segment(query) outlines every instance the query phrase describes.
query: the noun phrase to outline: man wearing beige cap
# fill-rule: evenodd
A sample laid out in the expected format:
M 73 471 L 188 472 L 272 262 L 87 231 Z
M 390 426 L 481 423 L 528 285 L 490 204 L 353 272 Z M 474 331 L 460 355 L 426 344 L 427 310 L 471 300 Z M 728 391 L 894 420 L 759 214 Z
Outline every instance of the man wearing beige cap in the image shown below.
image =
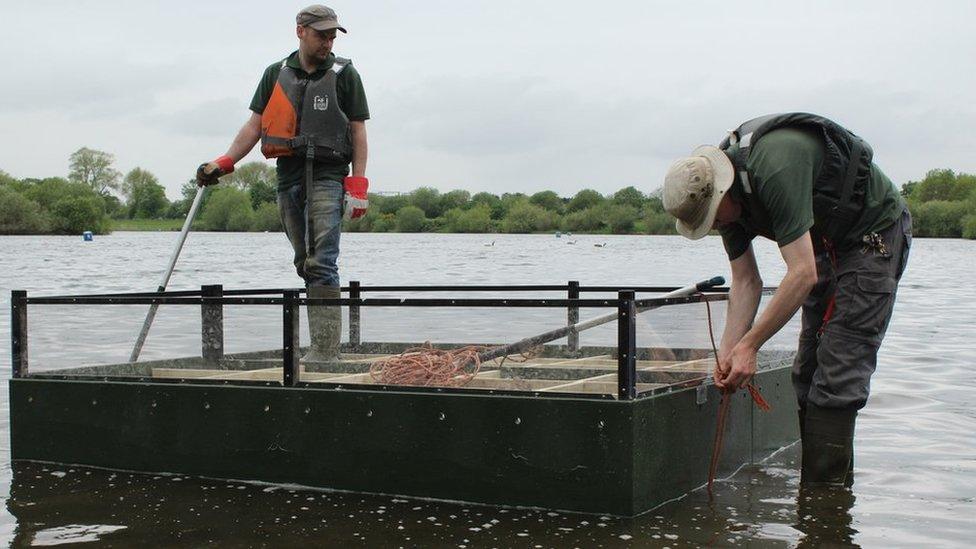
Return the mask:
M 911 218 L 895 186 L 872 161 L 872 149 L 862 139 L 826 118 L 804 112 L 763 116 L 740 125 L 719 147 L 703 146 L 673 164 L 666 176 L 663 192 L 664 207 L 676 218 L 677 231 L 691 240 L 702 238 L 712 229 L 718 229 L 730 260 L 732 276 L 726 322 L 714 376 L 717 387 L 733 391 L 748 384 L 755 372 L 757 351 L 803 306 L 802 326 L 792 375 L 798 401 L 802 451 L 801 482 L 807 484 L 851 485 L 853 478 L 853 434 L 857 411 L 865 405 L 880 346 L 892 312 L 897 286 L 906 264 L 911 240 Z M 776 241 L 788 269 L 763 314 L 756 317 L 763 285 L 750 241 L 758 235 Z
M 219 177 L 233 171 L 234 164 L 246 155 L 260 139 L 262 153 L 268 158 L 276 158 L 278 187 L 277 200 L 285 231 L 294 251 L 294 264 L 299 276 L 303 278 L 310 298 L 340 298 L 340 282 L 337 266 L 342 218 L 358 218 L 366 213 L 368 181 L 365 176 L 367 156 L 367 141 L 365 125 L 369 112 L 361 78 L 349 59 L 338 57 L 331 52 L 338 31 L 345 33 L 334 10 L 322 5 L 312 5 L 300 11 L 296 18 L 297 50 L 284 59 L 276 61 L 265 70 L 250 105 L 251 114 L 224 155 L 199 167 L 196 178 L 200 186 L 216 183 Z M 308 317 L 312 343 L 304 361 L 337 360 L 341 331 L 341 315 L 338 306 L 309 306 Z

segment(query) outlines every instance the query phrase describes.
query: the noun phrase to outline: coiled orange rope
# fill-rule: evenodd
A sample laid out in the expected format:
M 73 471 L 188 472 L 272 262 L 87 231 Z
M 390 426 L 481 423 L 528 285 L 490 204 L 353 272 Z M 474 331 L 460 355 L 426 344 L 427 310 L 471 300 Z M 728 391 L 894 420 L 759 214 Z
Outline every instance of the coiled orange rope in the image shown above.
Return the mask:
M 449 350 L 434 349 L 428 341 L 423 346 L 409 349 L 400 354 L 375 361 L 370 368 L 370 374 L 373 380 L 381 384 L 427 386 L 447 386 L 454 387 L 466 385 L 478 372 L 481 366 L 479 354 L 485 348 L 472 346 Z
M 722 398 L 717 417 L 717 423 L 708 475 L 707 490 L 709 501 L 713 502 L 713 493 L 712 489 L 722 449 L 726 422 L 731 401 L 731 396 L 735 391 L 723 390 Z M 750 382 L 746 387 L 756 406 L 764 412 L 769 411 L 771 407 L 754 384 Z M 709 301 L 705 300 L 709 335 L 717 368 L 720 367 L 715 340 Z
M 485 346 L 470 346 L 449 350 L 434 349 L 429 341 L 422 346 L 408 349 L 401 354 L 377 360 L 370 365 L 370 377 L 377 383 L 393 385 L 460 387 L 470 382 L 480 370 L 482 365 L 480 354 L 492 348 Z M 541 346 L 520 354 L 521 360 L 506 356 L 497 361 L 499 367 L 508 359 L 517 362 L 523 362 L 541 353 Z

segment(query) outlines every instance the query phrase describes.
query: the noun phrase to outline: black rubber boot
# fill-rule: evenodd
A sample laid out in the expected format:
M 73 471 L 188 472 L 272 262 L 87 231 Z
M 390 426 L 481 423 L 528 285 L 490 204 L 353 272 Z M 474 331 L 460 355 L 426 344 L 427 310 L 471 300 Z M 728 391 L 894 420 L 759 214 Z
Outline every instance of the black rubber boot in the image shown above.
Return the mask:
M 806 405 L 802 404 L 798 406 L 797 414 L 798 412 L 799 428 L 801 444 L 804 438 L 805 424 Z
M 824 408 L 808 403 L 803 417 L 802 442 L 801 484 L 827 485 L 841 487 L 853 484 L 853 437 L 857 411 Z

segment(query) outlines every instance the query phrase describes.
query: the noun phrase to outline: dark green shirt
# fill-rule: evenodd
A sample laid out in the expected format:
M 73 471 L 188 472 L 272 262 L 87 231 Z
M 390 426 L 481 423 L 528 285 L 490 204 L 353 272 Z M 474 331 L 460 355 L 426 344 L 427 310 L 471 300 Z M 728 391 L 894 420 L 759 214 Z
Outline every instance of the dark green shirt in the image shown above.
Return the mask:
M 370 118 L 365 92 L 359 73 L 351 62 L 338 75 L 336 83 L 337 100 L 340 108 L 350 121 L 364 121 Z M 277 176 L 279 189 L 303 183 L 305 160 L 303 156 L 277 157 Z M 265 70 L 255 92 L 249 109 L 258 114 L 263 112 L 270 98 L 281 69 L 281 61 L 277 61 Z M 349 163 L 341 164 L 316 159 L 314 168 L 316 180 L 325 178 L 340 181 L 349 173 Z M 301 68 L 297 50 L 288 56 L 286 63 L 289 67 L 297 70 L 299 74 L 314 79 L 321 77 L 332 65 L 336 55 L 331 54 L 326 62 L 310 75 Z
M 814 227 L 813 198 L 813 186 L 819 174 L 824 155 L 824 142 L 818 134 L 805 129 L 783 128 L 768 133 L 755 143 L 746 163 L 751 185 L 768 213 L 768 226 L 760 226 L 750 217 L 746 201 L 742 198 L 741 183 L 737 178 L 732 192 L 743 205 L 743 216 L 736 222 L 722 227 L 720 231 L 729 259 L 734 260 L 746 252 L 753 238 L 759 235 L 775 240 L 780 247 L 790 244 Z M 877 165 L 872 164 L 871 177 L 868 184 L 862 214 L 849 233 L 860 241 L 860 236 L 883 229 L 895 221 L 901 213 L 903 203 L 897 189 Z

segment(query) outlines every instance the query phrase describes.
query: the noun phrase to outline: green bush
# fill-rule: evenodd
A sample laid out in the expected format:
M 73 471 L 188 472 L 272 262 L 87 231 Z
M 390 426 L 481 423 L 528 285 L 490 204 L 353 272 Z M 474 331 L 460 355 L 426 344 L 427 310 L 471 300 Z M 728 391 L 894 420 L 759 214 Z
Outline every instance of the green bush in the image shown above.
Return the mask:
M 413 191 L 409 196 L 409 203 L 421 209 L 424 213 L 426 217 L 435 218 L 440 216 L 442 212 L 441 207 L 441 198 L 438 190 L 431 187 L 422 187 Z
M 560 214 L 565 210 L 565 204 L 562 198 L 558 196 L 555 192 L 550 190 L 551 191 L 542 191 L 534 194 L 529 198 L 530 202 L 544 209 Z
M 253 209 L 257 211 L 262 204 L 269 203 L 276 204 L 277 196 L 277 186 L 262 180 L 258 180 L 251 184 L 247 190 L 248 191 Z
M 271 232 L 279 232 L 283 230 L 279 210 L 276 203 L 270 202 L 264 202 L 259 205 L 254 212 L 253 221 L 253 230 Z
M 472 205 L 484 204 L 489 207 L 492 220 L 499 220 L 503 218 L 505 213 L 505 208 L 500 198 L 492 193 L 484 192 L 479 192 L 472 197 L 471 200 Z
M 51 211 L 55 203 L 62 199 L 89 196 L 101 196 L 96 193 L 87 185 L 80 183 L 74 183 L 62 178 L 53 177 L 40 180 L 24 180 L 28 185 L 24 192 L 25 197 L 35 202 L 43 209 Z
M 627 205 L 631 206 L 638 211 L 642 208 L 647 199 L 643 192 L 632 186 L 621 189 L 612 195 L 612 202 L 617 205 Z
M 525 199 L 518 201 L 511 207 L 501 223 L 502 231 L 508 233 L 530 233 L 555 229 L 558 225 L 558 215 L 532 203 Z
M 224 176 L 219 179 L 221 185 L 235 187 L 241 190 L 248 191 L 252 189 L 256 186 L 266 188 L 276 189 L 277 185 L 277 175 L 274 167 L 262 161 L 253 161 L 237 165 L 233 173 Z
M 15 187 L 19 186 L 19 181 L 15 178 L 11 176 L 6 172 L 0 169 L 0 187 Z
M 919 204 L 913 210 L 913 231 L 916 236 L 923 237 L 962 237 L 962 220 L 969 212 L 968 203 L 961 201 L 934 200 Z
M 603 219 L 601 215 L 599 207 L 592 207 L 570 213 L 563 218 L 561 225 L 562 230 L 567 232 L 590 233 L 602 232 L 604 227 Z
M 394 195 L 390 196 L 374 195 L 369 195 L 370 207 L 370 212 L 374 212 L 380 214 L 395 214 L 401 208 L 410 204 L 410 200 L 408 195 Z
M 220 231 L 249 231 L 253 225 L 254 213 L 248 194 L 234 187 L 222 187 L 212 192 L 201 216 L 201 224 L 205 230 Z
M 129 205 L 129 217 L 137 219 L 154 219 L 162 217 L 169 209 L 170 203 L 166 197 L 164 188 L 160 185 L 152 181 L 146 181 L 135 184 L 131 189 Z
M 396 228 L 396 218 L 395 214 L 378 214 L 371 222 L 371 226 L 370 231 L 380 233 L 387 232 L 394 232 Z
M 917 182 L 910 182 L 903 185 L 903 191 L 908 192 L 910 200 L 921 203 L 933 201 L 954 201 L 963 200 L 970 196 L 976 189 L 976 176 L 963 173 L 957 174 L 948 169 L 937 169 L 928 171 L 924 180 Z
M 397 232 L 420 232 L 424 230 L 427 220 L 423 210 L 419 207 L 414 205 L 409 205 L 401 208 L 397 211 L 395 224 Z
M 457 208 L 464 209 L 470 206 L 470 202 L 471 196 L 469 192 L 464 190 L 452 190 L 440 196 L 439 211 L 444 212 Z
M 566 209 L 570 212 L 581 211 L 601 204 L 605 199 L 601 194 L 594 190 L 590 189 L 585 189 L 578 192 L 568 203 Z
M 675 227 L 675 218 L 665 212 L 661 211 L 645 210 L 643 217 L 644 232 L 648 234 L 668 235 L 677 234 Z
M 8 235 L 13 234 L 42 234 L 50 231 L 50 221 L 44 214 L 38 204 L 5 185 L 0 187 L 0 234 Z
M 632 232 L 635 224 L 640 218 L 638 207 L 623 203 L 608 205 L 602 209 L 603 211 L 604 223 L 608 226 L 611 233 L 616 234 L 628 234 Z
M 109 232 L 111 228 L 109 219 L 104 215 L 104 203 L 99 196 L 93 194 L 88 196 L 72 197 L 65 198 L 56 202 L 51 209 L 52 227 L 55 232 L 62 234 L 80 234 L 85 231 L 91 231 L 97 234 L 103 234 Z
M 463 210 L 456 208 L 449 211 L 445 214 L 445 218 L 449 219 L 445 226 L 448 232 L 469 233 L 484 233 L 491 232 L 493 227 L 493 222 L 491 218 L 491 211 L 490 207 L 484 204 L 479 204 L 467 210 Z
M 962 237 L 968 239 L 976 239 L 976 214 L 970 214 L 963 218 L 962 223 Z

